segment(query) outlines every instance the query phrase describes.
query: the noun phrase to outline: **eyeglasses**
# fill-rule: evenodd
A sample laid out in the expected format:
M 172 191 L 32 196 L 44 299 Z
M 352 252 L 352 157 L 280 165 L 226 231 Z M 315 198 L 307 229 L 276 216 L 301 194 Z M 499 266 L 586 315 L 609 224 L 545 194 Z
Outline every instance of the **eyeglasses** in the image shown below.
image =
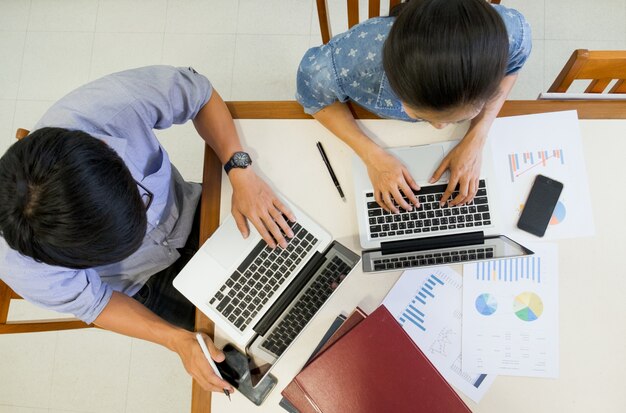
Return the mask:
M 140 196 L 145 205 L 145 209 L 148 210 L 152 202 L 154 196 L 152 192 L 139 182 L 135 181 L 137 185 L 139 188 Z

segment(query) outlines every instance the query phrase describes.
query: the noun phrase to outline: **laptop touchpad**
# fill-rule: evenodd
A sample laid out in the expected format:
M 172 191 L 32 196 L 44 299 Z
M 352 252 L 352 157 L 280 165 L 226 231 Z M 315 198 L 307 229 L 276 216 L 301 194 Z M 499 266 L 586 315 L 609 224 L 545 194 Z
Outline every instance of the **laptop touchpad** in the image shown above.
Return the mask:
M 401 160 L 404 165 L 408 168 L 411 175 L 417 182 L 421 182 L 428 181 L 443 159 L 444 155 L 444 151 L 442 145 L 428 145 L 397 148 L 391 149 L 392 153 Z
M 250 236 L 246 239 L 240 233 L 232 216 L 229 216 L 220 226 L 214 235 L 203 245 L 202 250 L 209 255 L 224 268 L 229 268 L 249 252 L 260 240 L 257 231 L 252 228 Z

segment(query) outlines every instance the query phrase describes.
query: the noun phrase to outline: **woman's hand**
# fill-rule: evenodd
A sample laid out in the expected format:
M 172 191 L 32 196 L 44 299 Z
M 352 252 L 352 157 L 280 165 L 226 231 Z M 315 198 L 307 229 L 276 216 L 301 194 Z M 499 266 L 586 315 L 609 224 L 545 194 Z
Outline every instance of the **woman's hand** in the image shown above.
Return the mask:
M 418 200 L 414 193 L 420 189 L 410 174 L 407 168 L 395 157 L 376 145 L 370 151 L 365 161 L 367 168 L 369 177 L 373 186 L 376 201 L 383 209 L 396 213 L 400 212 L 394 203 L 394 199 L 399 206 L 408 211 L 413 209 L 412 205 L 419 206 Z M 405 201 L 405 196 L 410 202 Z
M 296 218 L 289 208 L 281 202 L 264 180 L 257 176 L 252 167 L 243 169 L 239 168 L 230 169 L 229 176 L 233 188 L 232 203 L 231 211 L 239 229 L 245 239 L 249 234 L 248 220 L 252 223 L 263 238 L 271 248 L 275 248 L 277 244 L 284 248 L 288 247 L 285 235 L 290 238 L 294 235 L 285 217 L 291 222 L 295 222 Z
M 443 160 L 431 178 L 429 183 L 434 183 L 439 180 L 441 176 L 446 170 L 450 170 L 450 178 L 446 189 L 439 203 L 443 206 L 450 198 L 449 206 L 465 204 L 472 201 L 478 189 L 482 158 L 483 137 L 473 137 L 468 135 L 463 139 L 448 154 Z M 457 187 L 458 184 L 458 195 L 453 199 L 450 197 Z

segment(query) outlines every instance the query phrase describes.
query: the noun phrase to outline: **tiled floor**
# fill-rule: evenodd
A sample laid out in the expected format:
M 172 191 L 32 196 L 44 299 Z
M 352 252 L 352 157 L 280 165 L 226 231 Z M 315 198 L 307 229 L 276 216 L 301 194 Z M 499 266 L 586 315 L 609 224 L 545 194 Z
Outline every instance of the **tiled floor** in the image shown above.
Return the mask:
M 306 48 L 320 43 L 314 0 L 0 0 L 0 53 L 3 57 L 0 67 L 0 153 L 11 145 L 16 127 L 30 128 L 53 101 L 79 85 L 113 71 L 150 64 L 190 65 L 208 76 L 226 100 L 260 100 L 293 99 L 296 67 Z M 0 336 L 0 413 L 159 412 L 187 412 L 190 406 L 190 381 L 176 355 L 152 344 L 98 330 L 93 329 L 70 332 Z M 514 99 L 533 99 L 548 87 L 574 48 L 626 49 L 626 0 L 504 0 L 502 4 L 522 10 L 532 26 L 534 49 L 510 97 Z M 165 131 L 160 135 L 173 160 L 187 179 L 200 180 L 202 144 L 190 124 Z M 344 0 L 330 0 L 333 31 L 339 33 L 345 20 Z M 26 303 L 16 308 L 13 317 L 28 317 L 41 312 Z

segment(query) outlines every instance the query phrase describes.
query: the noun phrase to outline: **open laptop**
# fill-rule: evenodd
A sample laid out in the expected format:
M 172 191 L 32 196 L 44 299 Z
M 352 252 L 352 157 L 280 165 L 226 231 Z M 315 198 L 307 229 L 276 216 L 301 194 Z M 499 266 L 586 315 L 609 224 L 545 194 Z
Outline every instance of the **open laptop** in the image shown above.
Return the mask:
M 252 225 L 249 237 L 245 240 L 237 228 L 233 216 L 229 215 L 212 236 L 206 241 L 174 280 L 173 285 L 222 330 L 236 347 L 244 350 L 257 367 L 263 366 L 263 377 L 290 345 L 359 261 L 359 256 L 331 238 L 330 234 L 294 205 L 285 201 L 299 220 L 290 224 L 295 236 L 287 242 L 289 247 L 270 249 Z
M 439 206 L 439 201 L 447 186 L 447 178 L 432 185 L 427 182 L 448 151 L 456 145 L 456 140 L 426 145 L 393 148 L 389 151 L 402 161 L 421 188 L 415 194 L 420 202 L 420 207 L 407 212 L 400 207 L 400 214 L 388 213 L 377 204 L 365 165 L 357 156 L 352 157 L 356 207 L 363 262 L 364 272 L 387 271 L 416 267 L 434 266 L 527 255 L 533 252 L 514 241 L 497 233 L 498 210 L 489 186 L 489 172 L 483 169 L 477 194 L 472 202 L 466 205 L 450 207 L 449 205 Z

